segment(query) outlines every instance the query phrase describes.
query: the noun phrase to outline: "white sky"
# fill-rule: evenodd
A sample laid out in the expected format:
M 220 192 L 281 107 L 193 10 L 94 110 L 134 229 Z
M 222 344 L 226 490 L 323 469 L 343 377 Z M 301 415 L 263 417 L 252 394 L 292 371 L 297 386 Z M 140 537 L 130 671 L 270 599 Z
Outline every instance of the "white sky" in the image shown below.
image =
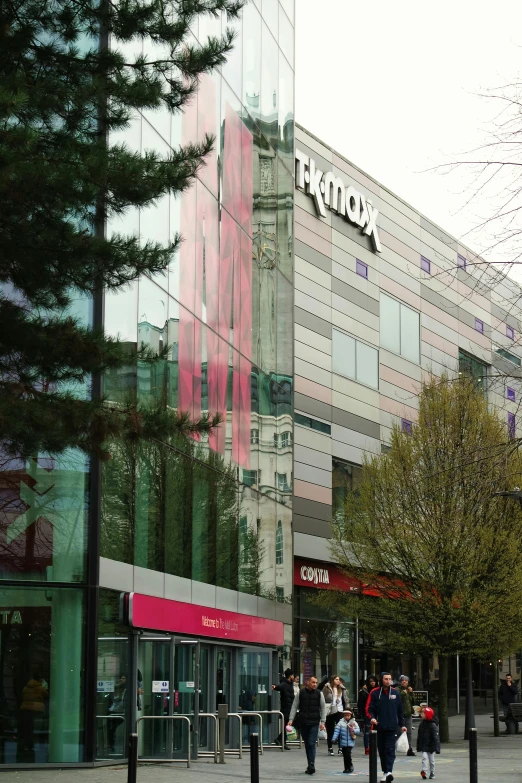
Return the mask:
M 457 159 L 485 141 L 500 107 L 499 102 L 475 95 L 522 77 L 522 1 L 500 0 L 490 4 L 481 0 L 440 0 L 435 4 L 409 0 L 358 2 L 354 0 L 296 0 L 296 120 L 458 239 L 480 218 L 492 211 L 492 195 L 481 197 L 470 207 L 464 208 L 470 176 L 462 169 L 445 176 L 438 171 L 423 173 L 426 169 Z M 463 242 L 484 251 L 478 238 Z

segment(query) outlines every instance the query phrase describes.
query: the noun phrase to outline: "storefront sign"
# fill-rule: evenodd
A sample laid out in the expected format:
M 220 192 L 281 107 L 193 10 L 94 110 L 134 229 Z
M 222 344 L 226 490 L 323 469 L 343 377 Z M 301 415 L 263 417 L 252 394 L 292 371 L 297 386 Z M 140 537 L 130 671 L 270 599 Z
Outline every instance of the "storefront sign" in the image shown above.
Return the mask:
M 332 172 L 325 173 L 318 169 L 314 160 L 296 148 L 296 186 L 314 199 L 317 212 L 321 217 L 326 218 L 326 207 L 361 229 L 362 233 L 370 237 L 374 251 L 381 252 L 381 246 L 376 223 L 379 212 L 373 207 L 372 202 L 352 186 L 345 187 L 343 180 Z
M 0 609 L 0 622 L 2 625 L 13 624 L 22 624 L 22 619 L 20 611 L 16 610 L 6 609 Z
M 278 646 L 282 646 L 284 642 L 284 627 L 282 622 L 244 614 L 206 607 L 131 592 L 129 596 L 129 621 L 132 627 L 180 633 Z
M 152 681 L 152 693 L 169 693 L 169 681 Z
M 296 558 L 294 562 L 294 584 L 299 586 L 312 587 L 323 589 L 339 589 L 351 592 L 360 592 L 362 585 L 360 581 L 354 578 L 346 576 L 338 567 L 332 564 L 317 563 L 301 560 Z

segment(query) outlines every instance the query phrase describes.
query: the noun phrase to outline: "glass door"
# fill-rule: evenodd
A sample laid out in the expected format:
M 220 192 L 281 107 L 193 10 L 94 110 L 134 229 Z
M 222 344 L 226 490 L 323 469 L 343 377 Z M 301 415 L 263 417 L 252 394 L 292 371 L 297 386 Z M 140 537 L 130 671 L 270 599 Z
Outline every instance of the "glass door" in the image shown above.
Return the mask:
M 173 643 L 172 637 L 144 637 L 139 638 L 138 649 L 138 673 L 137 718 L 144 717 L 160 718 L 172 714 L 170 699 L 171 691 L 171 662 Z M 144 720 L 139 723 L 139 756 L 143 758 L 170 758 L 172 743 L 172 721 L 164 720 Z
M 278 704 L 271 705 L 270 659 L 271 653 L 267 652 L 240 650 L 238 654 L 238 681 L 239 704 L 242 711 L 258 711 L 262 712 L 266 710 L 278 709 Z M 271 726 L 278 727 L 277 716 L 263 715 L 263 744 L 269 744 L 271 740 Z M 243 721 L 243 743 L 248 745 L 250 732 L 259 731 L 259 721 L 253 716 L 249 721 L 246 717 Z
M 197 640 L 185 639 L 176 639 L 174 674 L 174 699 L 173 710 L 174 714 L 188 715 L 194 723 L 192 715 L 208 712 L 209 674 L 209 646 L 200 644 Z M 213 728 L 215 723 L 209 718 L 200 718 L 193 734 L 194 745 L 191 752 L 195 755 L 197 741 L 197 750 L 213 750 L 214 736 Z M 175 738 L 175 745 L 181 743 L 182 724 L 175 722 L 174 726 Z M 196 692 L 198 696 L 196 705 Z

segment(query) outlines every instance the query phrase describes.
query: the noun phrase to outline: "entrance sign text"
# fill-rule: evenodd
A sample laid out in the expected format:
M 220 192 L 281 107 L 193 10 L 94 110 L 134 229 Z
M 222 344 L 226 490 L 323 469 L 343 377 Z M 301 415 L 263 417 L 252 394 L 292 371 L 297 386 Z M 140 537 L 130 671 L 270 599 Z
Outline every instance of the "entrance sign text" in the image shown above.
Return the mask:
M 345 187 L 343 180 L 332 172 L 325 173 L 318 169 L 314 160 L 296 148 L 296 186 L 314 199 L 317 212 L 321 217 L 326 218 L 326 207 L 360 228 L 363 233 L 371 238 L 373 249 L 377 252 L 381 252 L 381 246 L 376 223 L 378 212 L 367 198 L 352 186 Z

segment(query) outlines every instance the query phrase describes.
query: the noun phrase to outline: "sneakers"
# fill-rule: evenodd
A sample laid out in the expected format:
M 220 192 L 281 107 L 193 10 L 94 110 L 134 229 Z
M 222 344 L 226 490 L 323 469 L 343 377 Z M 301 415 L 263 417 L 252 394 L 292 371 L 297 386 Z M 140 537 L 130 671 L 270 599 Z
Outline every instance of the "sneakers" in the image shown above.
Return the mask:
M 427 776 L 425 771 L 421 771 L 421 773 L 420 774 L 422 779 L 427 779 Z
M 416 756 L 416 754 L 411 747 L 410 747 L 406 755 L 409 756 Z
M 365 748 L 365 755 L 370 755 L 370 748 L 368 747 L 369 748 Z
M 281 746 L 281 740 L 277 739 L 275 739 L 272 744 L 277 746 Z
M 330 756 L 334 756 L 334 753 L 333 748 L 329 748 L 328 751 L 328 755 Z
M 390 772 L 388 773 L 387 774 L 385 779 L 386 781 L 386 783 L 392 783 L 392 782 L 394 779 L 394 777 L 392 773 Z
M 383 774 L 380 780 L 380 783 L 386 783 L 387 777 L 386 773 L 383 773 Z
M 315 766 L 309 765 L 305 771 L 305 774 L 311 775 L 315 774 Z
M 342 755 L 342 750 L 340 746 L 338 749 L 338 755 Z
M 435 774 L 434 773 L 430 773 L 429 778 L 429 779 L 433 779 L 435 778 Z

